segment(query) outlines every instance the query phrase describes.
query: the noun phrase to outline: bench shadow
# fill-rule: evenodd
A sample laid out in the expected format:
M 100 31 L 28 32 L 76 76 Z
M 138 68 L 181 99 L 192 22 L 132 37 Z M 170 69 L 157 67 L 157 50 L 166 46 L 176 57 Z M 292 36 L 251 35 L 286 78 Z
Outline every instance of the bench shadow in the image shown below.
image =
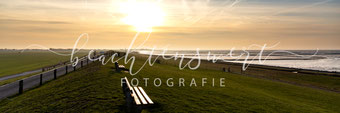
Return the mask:
M 163 106 L 162 108 L 163 105 L 159 103 L 154 103 L 154 104 L 149 106 L 144 109 L 145 110 L 149 111 L 150 112 L 157 112 L 162 111 Z M 153 111 L 156 109 L 157 109 L 157 111 Z
M 151 105 L 145 108 L 143 108 L 142 112 L 146 110 L 146 111 L 151 112 L 158 112 L 163 110 L 161 109 L 163 105 L 158 103 L 154 103 L 154 105 Z M 129 111 L 133 111 L 134 110 L 129 110 L 126 102 L 125 101 L 123 105 L 119 105 L 119 111 L 125 113 L 129 113 Z M 153 111 L 156 109 L 157 109 L 157 111 Z

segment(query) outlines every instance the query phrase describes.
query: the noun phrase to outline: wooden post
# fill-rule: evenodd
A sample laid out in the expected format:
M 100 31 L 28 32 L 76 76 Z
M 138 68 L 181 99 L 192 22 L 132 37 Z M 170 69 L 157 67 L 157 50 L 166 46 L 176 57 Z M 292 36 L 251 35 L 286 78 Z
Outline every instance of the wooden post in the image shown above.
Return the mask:
M 88 65 L 88 57 L 87 59 L 86 57 L 87 61 L 86 65 Z
M 57 69 L 55 69 L 54 72 L 54 79 L 58 78 L 57 77 Z
M 81 61 L 81 69 L 83 66 L 83 61 Z
M 222 72 L 226 72 L 226 68 L 224 66 L 222 70 L 224 71 Z
M 40 85 L 42 85 L 43 74 L 40 74 Z
M 228 68 L 228 72 L 231 72 L 231 70 L 229 66 Z
M 116 72 L 120 72 L 119 66 L 118 62 L 115 62 L 115 66 Z
M 158 58 L 156 61 L 156 63 L 161 64 L 161 62 Z
M 74 66 L 74 71 L 76 71 L 76 66 Z
M 19 94 L 22 94 L 23 92 L 23 80 L 20 80 L 19 83 Z
M 241 69 L 239 70 L 241 70 L 241 74 L 243 74 L 243 70 L 241 65 Z
M 68 72 L 68 65 L 66 65 L 65 69 L 66 71 L 66 75 Z

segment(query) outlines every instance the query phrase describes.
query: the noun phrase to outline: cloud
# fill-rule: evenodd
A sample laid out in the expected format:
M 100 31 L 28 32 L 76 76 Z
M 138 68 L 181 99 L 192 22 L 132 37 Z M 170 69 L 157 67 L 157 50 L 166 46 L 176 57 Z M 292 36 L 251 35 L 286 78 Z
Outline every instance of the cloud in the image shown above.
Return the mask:
M 70 27 L 72 28 L 73 23 L 64 21 L 53 21 L 35 20 L 30 20 L 12 19 L 0 19 L 0 30 L 3 31 L 7 31 L 7 33 L 20 32 L 26 32 L 43 33 L 60 32 L 64 32 L 70 30 Z M 69 27 L 65 27 L 65 26 L 69 26 Z
M 0 19 L 0 23 L 3 24 L 72 24 L 71 22 L 61 21 L 48 21 L 32 20 L 28 20 L 12 19 Z

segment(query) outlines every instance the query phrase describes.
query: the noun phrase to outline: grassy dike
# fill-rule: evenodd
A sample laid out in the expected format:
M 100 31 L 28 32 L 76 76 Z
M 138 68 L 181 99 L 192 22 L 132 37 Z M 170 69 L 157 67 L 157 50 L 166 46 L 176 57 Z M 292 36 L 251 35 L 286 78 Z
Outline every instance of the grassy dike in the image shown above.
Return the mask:
M 108 112 L 113 112 L 124 111 L 124 104 L 125 102 L 120 83 L 121 78 L 126 76 L 130 79 L 135 78 L 139 78 L 139 85 L 143 87 L 156 104 L 156 105 L 143 111 L 144 112 L 157 112 L 161 111 L 166 112 L 262 112 L 336 112 L 340 111 L 340 94 L 332 92 L 271 81 L 269 80 L 238 75 L 215 70 L 201 68 L 195 71 L 186 69 L 180 71 L 176 65 L 155 64 L 153 67 L 145 66 L 137 75 L 133 76 L 126 73 L 117 73 L 113 71 L 113 64 L 102 65 L 98 63 L 93 63 L 86 67 L 77 71 L 61 77 L 42 86 L 26 92 L 24 94 L 0 101 L 0 112 L 29 112 L 33 111 L 38 112 L 91 112 L 95 111 Z M 134 70 L 138 69 L 146 59 L 139 58 L 135 63 Z M 162 80 L 162 84 L 159 88 L 153 85 L 153 80 L 158 77 Z M 166 80 L 173 77 L 174 86 L 169 88 L 166 84 Z M 197 87 L 190 87 L 189 85 L 192 78 L 196 78 Z M 179 87 L 178 79 L 185 78 L 185 87 Z M 225 78 L 225 87 L 219 87 L 219 78 Z M 201 78 L 207 78 L 207 83 L 203 88 L 201 85 Z M 143 78 L 149 78 L 148 85 L 146 88 Z M 215 78 L 215 87 L 212 86 L 212 78 Z

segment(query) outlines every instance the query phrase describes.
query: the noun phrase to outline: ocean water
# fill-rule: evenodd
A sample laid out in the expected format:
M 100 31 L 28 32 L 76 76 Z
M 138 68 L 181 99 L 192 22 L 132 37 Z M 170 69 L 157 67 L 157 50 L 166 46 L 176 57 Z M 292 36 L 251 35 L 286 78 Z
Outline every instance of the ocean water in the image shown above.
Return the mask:
M 175 50 L 169 50 L 165 52 L 161 50 L 155 50 L 152 55 L 176 56 L 184 55 L 184 57 L 189 58 L 197 58 L 198 53 L 201 59 L 210 59 L 210 60 L 214 58 L 220 60 L 218 61 L 233 62 L 245 63 L 256 64 L 286 67 L 305 69 L 308 69 L 325 71 L 336 72 L 340 72 L 340 50 L 285 50 L 287 51 L 279 50 L 266 50 L 262 52 L 258 50 L 249 50 L 245 51 L 237 50 L 231 52 L 227 50 L 228 51 L 222 50 L 202 50 L 198 52 L 195 50 L 187 50 L 183 51 Z M 152 52 L 149 50 L 135 50 L 142 54 L 149 54 Z

